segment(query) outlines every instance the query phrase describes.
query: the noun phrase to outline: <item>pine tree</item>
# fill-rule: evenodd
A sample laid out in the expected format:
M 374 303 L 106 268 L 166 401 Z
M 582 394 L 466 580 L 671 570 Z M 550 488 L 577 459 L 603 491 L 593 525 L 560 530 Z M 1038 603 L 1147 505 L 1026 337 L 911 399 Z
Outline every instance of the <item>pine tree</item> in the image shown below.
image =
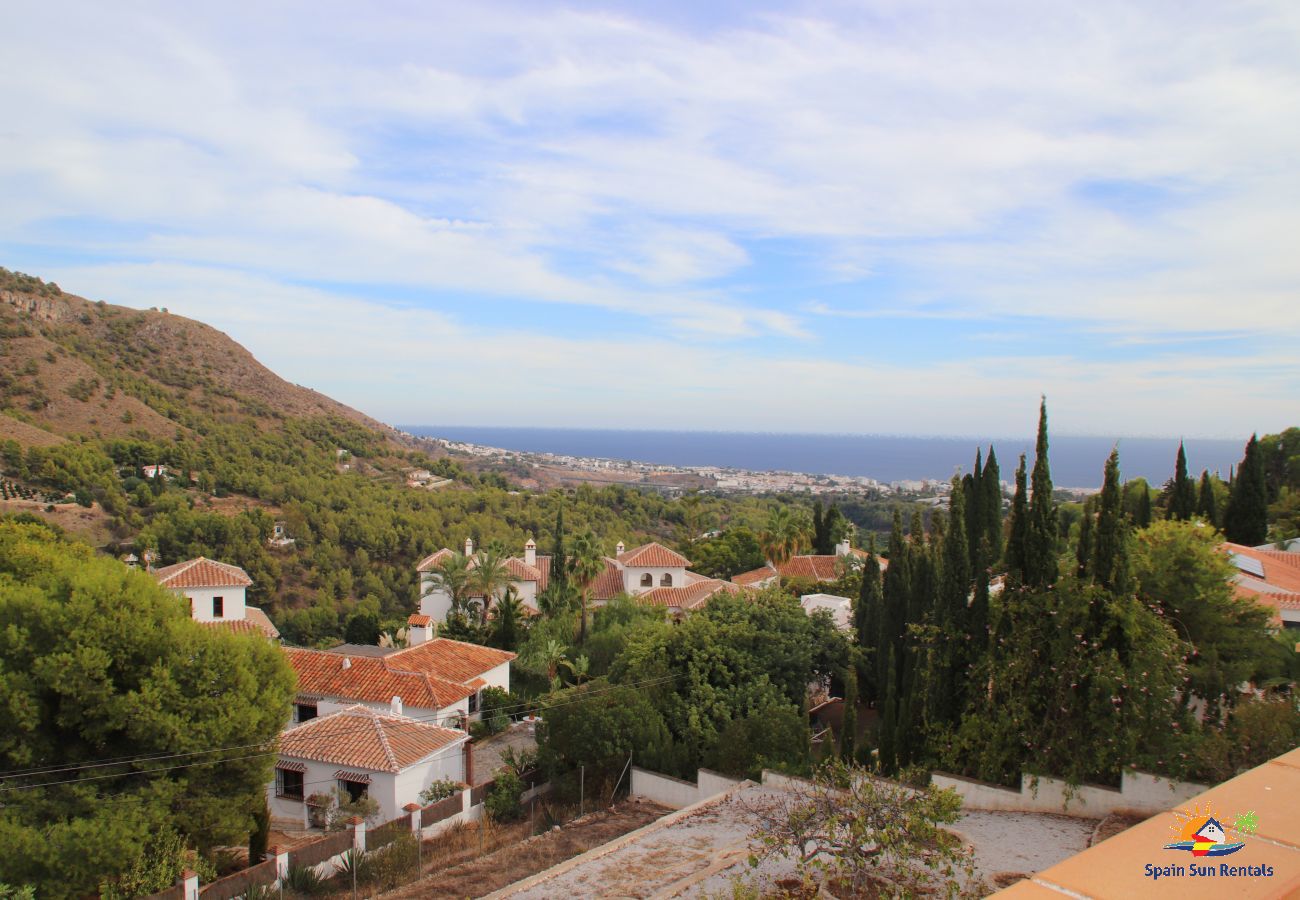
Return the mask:
M 1257 436 L 1253 434 L 1247 445 L 1243 459 L 1237 468 L 1224 518 L 1224 532 L 1229 541 L 1251 547 L 1264 543 L 1267 537 L 1267 496 L 1264 466 L 1259 450 Z
M 1024 553 L 1025 585 L 1031 588 L 1047 587 L 1053 584 L 1058 574 L 1057 545 L 1058 537 L 1058 520 L 1048 457 L 1047 411 L 1044 398 L 1041 404 L 1034 464 L 1031 481 L 1032 488 L 1026 532 Z
M 1122 508 L 1118 450 L 1113 448 L 1105 467 L 1103 488 L 1100 496 L 1093 550 L 1088 573 L 1102 587 L 1114 593 L 1127 593 L 1131 582 L 1127 545 L 1127 525 Z
M 861 674 L 862 687 L 868 697 L 879 701 L 883 685 L 874 677 L 879 666 L 878 659 L 879 647 L 877 643 L 881 625 L 883 597 L 879 562 L 875 554 L 874 534 L 870 539 L 868 555 L 862 570 L 862 582 L 858 599 L 853 611 L 858 646 L 867 652 L 877 654 L 876 658 L 869 661 L 864 665 Z
M 1022 585 L 1025 581 L 1026 547 L 1028 524 L 1027 490 L 1026 481 L 1026 457 L 1021 453 L 1015 476 L 1015 490 L 1010 514 L 1009 537 L 1006 549 L 1006 567 L 1011 578 Z
M 1184 443 L 1180 441 L 1176 461 L 1176 467 L 1168 514 L 1169 518 L 1183 521 L 1190 520 L 1195 512 L 1196 500 L 1195 487 L 1188 474 Z
M 1218 519 L 1217 502 L 1212 483 L 1208 470 L 1203 470 L 1200 480 L 1199 491 L 1196 513 L 1208 524 L 1214 527 L 1218 527 Z
M 988 547 L 983 556 L 986 566 L 1001 557 L 1003 543 L 1002 492 L 999 467 L 994 448 L 991 444 L 981 479 L 981 489 L 984 495 L 981 503 L 982 533 L 988 542 Z

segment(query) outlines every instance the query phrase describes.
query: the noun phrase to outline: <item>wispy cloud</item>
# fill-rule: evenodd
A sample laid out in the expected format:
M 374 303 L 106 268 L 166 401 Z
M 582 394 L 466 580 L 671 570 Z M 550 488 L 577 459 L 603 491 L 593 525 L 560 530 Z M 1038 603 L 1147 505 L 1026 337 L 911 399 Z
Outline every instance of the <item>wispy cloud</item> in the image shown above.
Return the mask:
M 1300 390 L 1300 374 L 1243 368 L 1235 337 L 1250 335 L 1261 357 L 1277 360 L 1300 339 L 1300 256 L 1290 248 L 1300 227 L 1300 11 L 1293 3 L 1046 3 L 873 2 L 868 8 L 771 4 L 733 20 L 695 8 L 587 11 L 547 3 L 366 7 L 327 1 L 208 9 L 149 3 L 119 8 L 48 3 L 9 11 L 0 85 L 6 123 L 0 134 L 0 248 L 8 260 L 127 302 L 179 291 L 196 313 L 220 315 L 246 344 L 262 341 L 253 326 L 287 339 L 289 314 L 307 302 L 368 336 L 349 345 L 374 371 L 401 357 L 384 342 L 409 340 L 367 323 L 426 327 L 486 340 L 484 318 L 513 335 L 506 310 L 541 309 L 506 384 L 561 383 L 542 364 L 586 370 L 575 357 L 655 374 L 619 390 L 640 410 L 682 380 L 659 424 L 708 419 L 722 408 L 702 382 L 736 385 L 724 408 L 748 427 L 830 428 L 846 406 L 823 389 L 837 359 L 871 396 L 872 415 L 897 416 L 912 431 L 954 430 L 965 408 L 992 416 L 1014 387 L 980 367 L 1001 365 L 1045 383 L 1086 422 L 1103 415 L 1147 428 L 1151 404 L 1173 413 L 1188 388 L 1237 398 L 1220 407 L 1224 428 L 1277 427 L 1276 399 Z M 943 328 L 907 366 L 865 369 L 851 359 L 885 321 Z M 1057 334 L 1074 329 L 1079 346 L 1041 358 L 986 358 L 987 333 Z M 327 391 L 342 388 L 335 370 L 277 345 L 264 349 Z M 1155 353 L 1192 345 L 1210 381 L 1185 367 L 1147 368 Z M 569 400 L 575 423 L 620 415 L 572 390 Z M 936 371 L 982 388 L 954 409 Z M 446 378 L 447 347 L 403 365 Z M 261 307 L 244 313 L 233 277 L 261 291 Z M 1077 387 L 1091 382 L 1116 392 L 1099 406 Z M 882 379 L 909 399 L 896 408 L 879 397 Z M 742 379 L 781 407 L 742 400 Z M 382 299 L 395 290 L 420 309 L 399 310 Z

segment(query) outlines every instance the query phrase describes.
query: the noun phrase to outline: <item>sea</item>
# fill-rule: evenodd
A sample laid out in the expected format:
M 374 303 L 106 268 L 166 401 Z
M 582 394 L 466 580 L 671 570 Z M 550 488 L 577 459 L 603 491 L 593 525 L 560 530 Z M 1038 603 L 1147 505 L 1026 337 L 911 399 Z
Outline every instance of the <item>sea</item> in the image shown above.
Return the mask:
M 521 451 L 686 466 L 715 466 L 750 470 L 865 476 L 884 482 L 951 478 L 956 471 L 970 472 L 977 447 L 996 449 L 1003 481 L 1011 482 L 1019 454 L 1025 454 L 1032 467 L 1035 438 L 922 437 L 897 435 L 764 433 L 436 425 L 398 426 L 411 434 Z M 1157 487 L 1173 476 L 1179 438 L 1051 436 L 1049 454 L 1054 484 L 1060 487 L 1093 488 L 1101 485 L 1103 468 L 1112 447 L 1118 447 L 1123 478 L 1143 477 Z M 1185 439 L 1189 471 L 1196 478 L 1204 468 L 1226 477 L 1243 455 L 1245 440 Z

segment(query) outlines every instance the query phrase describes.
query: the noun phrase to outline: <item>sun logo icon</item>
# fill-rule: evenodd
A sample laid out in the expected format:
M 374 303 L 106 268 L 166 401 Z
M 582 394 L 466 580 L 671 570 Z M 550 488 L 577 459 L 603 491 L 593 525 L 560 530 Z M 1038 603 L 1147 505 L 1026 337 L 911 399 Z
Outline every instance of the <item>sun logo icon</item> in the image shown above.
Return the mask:
M 1197 806 L 1190 810 L 1174 810 L 1176 823 L 1170 827 L 1178 836 L 1178 840 L 1164 845 L 1164 849 L 1188 851 L 1196 857 L 1226 855 L 1237 852 L 1245 845 L 1243 841 L 1230 842 L 1226 833 L 1230 830 L 1239 834 L 1254 833 L 1257 819 L 1252 812 L 1237 816 L 1232 827 L 1226 829 L 1207 803 L 1204 809 Z

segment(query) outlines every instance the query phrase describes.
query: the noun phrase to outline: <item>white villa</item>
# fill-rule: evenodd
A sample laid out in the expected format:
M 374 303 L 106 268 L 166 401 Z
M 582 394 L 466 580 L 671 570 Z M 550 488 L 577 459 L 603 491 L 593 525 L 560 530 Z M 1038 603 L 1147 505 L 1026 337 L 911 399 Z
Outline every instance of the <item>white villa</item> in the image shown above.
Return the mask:
M 246 590 L 253 582 L 241 567 L 200 557 L 155 570 L 151 572 L 162 586 L 171 589 L 189 600 L 191 618 L 203 624 L 225 627 L 240 632 L 260 632 L 274 640 L 279 638 L 279 632 L 263 611 L 246 603 Z
M 383 713 L 362 705 L 352 705 L 287 730 L 280 738 L 274 780 L 267 789 L 272 818 L 308 827 L 311 819 L 306 799 L 314 794 L 337 790 L 354 800 L 367 795 L 379 803 L 378 821 L 389 821 L 397 817 L 408 803 L 418 803 L 419 793 L 438 780 L 465 781 L 466 732 L 423 722 L 396 712 Z
M 719 591 L 736 592 L 736 586 L 689 571 L 690 561 L 680 554 L 654 541 L 629 550 L 619 541 L 614 556 L 604 558 L 605 568 L 589 584 L 589 599 L 598 605 L 623 594 L 639 598 L 644 602 L 678 612 L 697 608 Z M 522 556 L 508 558 L 504 563 L 511 574 L 511 583 L 527 611 L 538 612 L 537 597 L 549 584 L 552 557 L 537 553 L 535 540 L 528 538 Z M 440 565 L 454 554 L 452 550 L 443 548 L 421 560 L 417 567 L 421 592 L 418 617 L 431 623 L 444 622 L 451 608 L 451 596 L 439 587 L 437 572 Z M 472 562 L 476 559 L 473 540 L 465 539 L 464 553 Z

